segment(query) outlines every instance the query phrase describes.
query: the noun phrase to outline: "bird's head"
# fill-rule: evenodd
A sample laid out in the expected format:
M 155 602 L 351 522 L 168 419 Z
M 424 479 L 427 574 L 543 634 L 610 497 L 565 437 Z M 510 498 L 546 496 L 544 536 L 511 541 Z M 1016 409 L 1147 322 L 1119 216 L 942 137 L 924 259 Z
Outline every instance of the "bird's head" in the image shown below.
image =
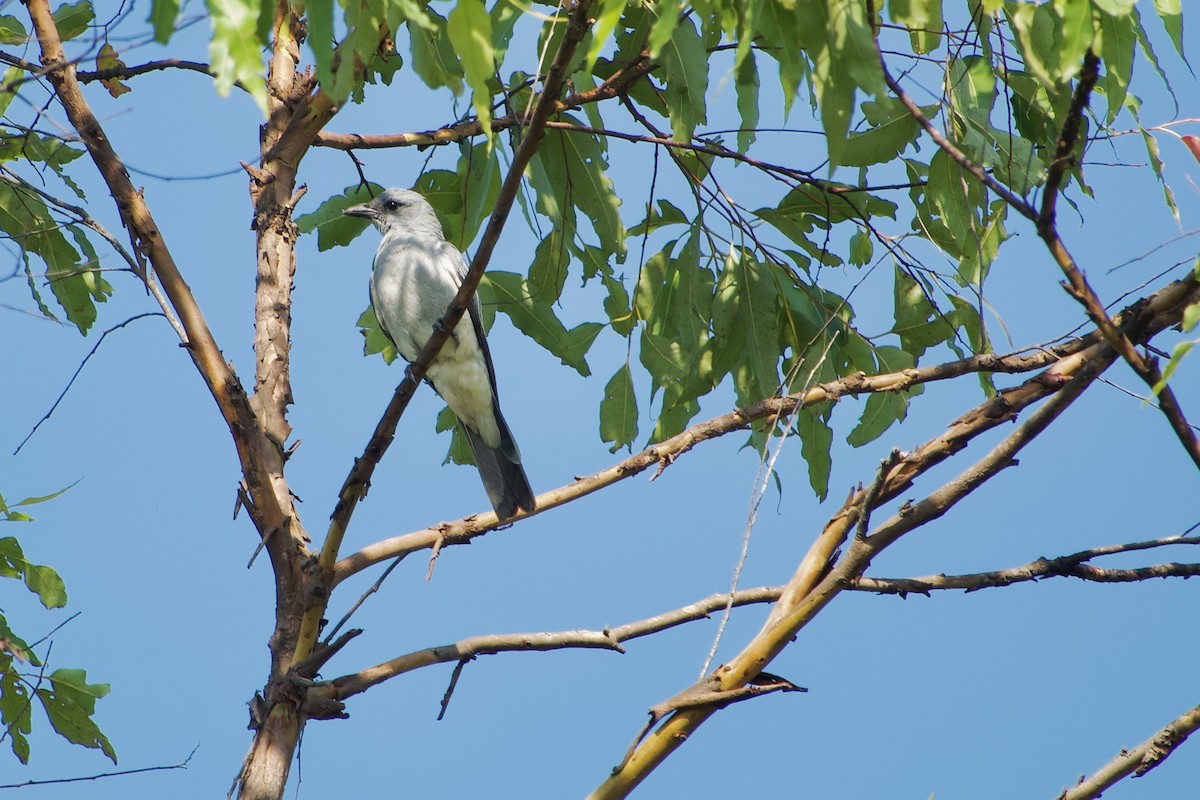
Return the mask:
M 349 207 L 343 213 L 348 216 L 362 217 L 369 220 L 385 235 L 394 230 L 398 230 L 442 236 L 442 227 L 432 207 L 422 195 L 414 191 L 400 188 L 392 188 L 386 190 L 369 202 Z

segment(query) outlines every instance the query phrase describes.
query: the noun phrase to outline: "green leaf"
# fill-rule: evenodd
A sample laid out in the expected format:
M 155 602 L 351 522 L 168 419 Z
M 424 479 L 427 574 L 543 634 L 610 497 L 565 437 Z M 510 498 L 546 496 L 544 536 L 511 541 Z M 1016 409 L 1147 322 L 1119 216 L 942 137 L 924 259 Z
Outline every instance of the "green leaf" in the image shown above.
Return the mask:
M 23 44 L 29 40 L 29 36 L 21 20 L 14 16 L 8 15 L 0 15 L 0 44 L 9 45 L 16 45 Z
M 260 34 L 259 17 L 260 5 L 251 0 L 204 0 L 213 24 L 213 34 L 209 50 L 210 60 L 215 80 L 215 87 L 219 96 L 226 97 L 234 84 L 239 84 L 254 100 L 265 116 L 267 109 L 267 100 L 262 51 L 267 44 L 265 37 Z
M 30 749 L 27 736 L 32 729 L 31 705 L 27 687 L 12 664 L 12 658 L 4 659 L 0 658 L 0 663 L 4 663 L 4 669 L 0 670 L 0 722 L 9 738 L 12 752 L 22 764 L 28 764 Z M 4 620 L 0 616 L 0 637 L 10 642 L 10 646 L 17 650 L 24 650 L 24 643 L 16 644 L 13 636 Z
M 603 142 L 595 135 L 547 129 L 545 138 L 532 164 L 533 182 L 538 192 L 539 211 L 567 232 L 572 232 L 574 217 L 569 208 L 575 206 L 587 216 L 597 236 L 600 249 L 624 257 L 626 234 L 619 215 L 620 200 L 607 173 L 607 153 Z M 562 120 L 576 125 L 579 120 L 564 114 Z
M 491 92 L 487 85 L 494 72 L 491 20 L 481 0 L 458 0 L 447 21 L 447 35 L 461 61 L 468 85 L 472 90 L 472 102 L 478 119 L 487 137 L 491 139 Z
M 1154 396 L 1158 396 L 1166 386 L 1181 363 L 1198 343 L 1197 341 L 1186 341 L 1176 345 L 1166 367 L 1163 371 L 1160 379 L 1152 388 L 1152 392 Z
M 556 230 L 538 244 L 528 277 L 528 285 L 535 300 L 554 304 L 561 296 L 570 262 L 570 256 L 560 231 Z
M 0 576 L 12 578 L 22 577 L 26 587 L 37 596 L 46 609 L 60 608 L 66 605 L 67 597 L 64 583 L 56 571 L 47 566 L 33 564 L 27 560 L 14 536 L 0 539 Z
M 831 449 L 833 434 L 820 410 L 814 407 L 801 409 L 797 419 L 797 432 L 801 440 L 801 452 L 807 464 L 810 483 L 818 500 L 823 502 L 828 497 L 829 479 L 832 467 L 831 456 Z
M 851 237 L 849 245 L 849 263 L 855 266 L 863 266 L 870 262 L 873 256 L 873 243 L 870 234 L 864 230 L 860 230 Z
M 431 10 L 426 10 L 425 17 L 432 24 L 432 28 L 414 23 L 410 17 L 408 26 L 409 30 L 413 69 L 429 88 L 436 89 L 447 86 L 456 96 L 462 92 L 463 82 L 463 70 L 446 31 L 446 20 Z
M 79 0 L 79 2 L 61 5 L 52 14 L 55 23 L 61 40 L 65 42 L 75 38 L 84 33 L 95 18 L 95 14 L 89 0 Z
M 551 304 L 533 299 L 523 276 L 513 273 L 490 270 L 484 274 L 481 284 L 481 298 L 485 292 L 494 300 L 497 309 L 508 316 L 516 328 L 559 358 L 564 365 L 572 367 L 586 378 L 591 372 L 584 356 L 586 348 L 580 353 L 580 338 L 594 330 L 598 334 L 598 328 L 591 328 L 597 323 L 586 323 L 581 333 L 575 333 L 579 328 L 568 331 L 555 315 Z
M 356 323 L 364 337 L 364 356 L 380 354 L 386 363 L 390 364 L 398 357 L 398 353 L 393 342 L 382 329 L 373 306 L 368 306 Z
M 861 104 L 868 126 L 864 132 L 850 133 L 840 157 L 840 163 L 847 166 L 859 167 L 889 162 L 895 159 L 920 136 L 921 127 L 899 100 L 886 99 L 881 101 L 868 101 Z M 932 116 L 938 109 L 934 107 L 926 110 L 926 117 Z
M 114 764 L 118 761 L 112 746 L 92 719 L 95 712 L 95 701 L 108 694 L 110 687 L 106 684 L 86 684 L 86 671 L 75 669 L 59 669 L 49 676 L 50 689 L 38 689 L 36 693 L 55 731 L 72 743 L 92 749 L 100 749 Z
M 1186 51 L 1183 44 L 1183 23 L 1181 13 L 1181 0 L 1154 0 L 1155 9 L 1181 58 L 1187 63 Z
M 741 126 L 738 132 L 737 149 L 739 153 L 745 154 L 756 139 L 756 130 L 759 120 L 759 103 L 760 83 L 754 54 L 750 53 L 736 69 L 735 87 L 737 99 L 737 106 L 741 121 Z
M 638 414 L 636 397 L 630 369 L 626 362 L 613 376 L 606 385 L 599 412 L 600 420 L 600 438 L 607 443 L 611 443 L 610 452 L 614 453 L 623 447 L 630 449 L 638 434 Z
M 666 95 L 673 137 L 677 142 L 691 142 L 696 126 L 706 123 L 706 94 L 708 87 L 708 56 L 703 43 L 691 19 L 684 19 L 674 30 L 669 41 L 663 46 L 661 58 L 666 74 Z M 673 7 L 666 13 L 674 13 Z
M 764 39 L 765 51 L 779 61 L 779 77 L 783 95 L 784 111 L 784 121 L 787 119 L 801 83 L 810 73 L 809 64 L 801 50 L 794 45 L 800 40 L 800 25 L 795 3 L 786 4 L 781 0 L 765 0 L 762 10 L 762 19 L 757 33 Z
M 1102 13 L 1099 17 L 1101 32 L 1101 55 L 1105 70 L 1105 95 L 1108 107 L 1106 123 L 1111 125 L 1117 115 L 1124 106 L 1134 66 L 1134 53 L 1137 40 L 1137 34 L 1134 28 L 1136 21 L 1132 16 L 1114 17 Z
M 586 71 L 592 71 L 600 54 L 608 43 L 625 9 L 627 0 L 601 0 L 594 15 L 595 21 L 592 26 L 592 40 L 586 52 L 586 60 L 582 68 Z M 557 24 L 563 24 L 560 20 Z M 552 51 L 549 57 L 553 57 Z
M 337 246 L 346 246 L 368 228 L 370 223 L 363 218 L 345 216 L 343 212 L 350 206 L 368 202 L 384 190 L 378 184 L 358 184 L 346 188 L 341 195 L 335 195 L 326 200 L 313 212 L 299 216 L 294 220 L 301 234 L 307 234 L 317 230 L 318 238 L 318 250 L 322 252 Z
M 150 13 L 147 20 L 153 27 L 155 41 L 161 44 L 166 44 L 174 32 L 180 9 L 180 0 L 152 0 Z
M 34 253 L 46 263 L 46 278 L 57 301 L 80 332 L 86 334 L 97 318 L 95 302 L 104 302 L 113 290 L 103 278 L 96 263 L 85 262 L 67 239 L 40 198 L 6 182 L 0 182 L 0 229 L 12 237 L 25 253 Z M 35 140 L 25 140 L 32 152 L 38 146 Z M 31 287 L 35 283 L 30 272 Z
M 936 49 L 940 43 L 943 26 L 942 0 L 889 0 L 888 7 L 893 21 L 902 26 L 908 28 L 914 51 L 919 54 L 929 53 Z
M 1165 178 L 1163 162 L 1161 158 L 1157 141 L 1151 133 L 1143 129 L 1141 132 L 1147 151 L 1152 170 L 1163 187 L 1165 201 L 1177 223 L 1180 224 L 1180 216 L 1174 193 Z
M 877 439 L 895 422 L 903 420 L 907 412 L 907 402 L 903 393 L 889 392 L 880 392 L 871 394 L 858 424 L 847 437 L 847 442 L 854 447 L 860 447 Z M 879 373 L 890 373 L 913 367 L 916 363 L 911 355 L 898 348 L 886 346 L 875 349 Z
M 1057 73 L 1062 81 L 1070 80 L 1079 74 L 1084 56 L 1091 47 L 1095 36 L 1095 20 L 1091 0 L 1054 0 L 1054 8 L 1061 21 L 1062 45 L 1059 50 Z

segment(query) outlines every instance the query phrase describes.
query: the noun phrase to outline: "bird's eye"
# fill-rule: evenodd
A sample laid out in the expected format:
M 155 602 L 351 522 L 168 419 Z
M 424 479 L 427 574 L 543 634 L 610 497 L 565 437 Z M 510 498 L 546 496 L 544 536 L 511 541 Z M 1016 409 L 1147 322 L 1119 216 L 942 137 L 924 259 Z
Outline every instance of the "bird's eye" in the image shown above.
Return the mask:
M 402 203 L 399 201 L 392 199 L 393 200 L 388 200 L 384 203 L 386 210 L 393 211 L 401 207 Z

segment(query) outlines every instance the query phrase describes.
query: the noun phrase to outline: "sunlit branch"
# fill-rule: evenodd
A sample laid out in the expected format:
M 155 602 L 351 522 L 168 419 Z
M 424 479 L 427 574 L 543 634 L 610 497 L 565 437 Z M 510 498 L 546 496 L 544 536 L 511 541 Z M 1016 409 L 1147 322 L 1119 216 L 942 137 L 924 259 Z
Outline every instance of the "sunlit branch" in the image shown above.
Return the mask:
M 1161 729 L 1152 737 L 1131 750 L 1124 749 L 1113 759 L 1102 767 L 1092 776 L 1065 790 L 1057 796 L 1056 800 L 1089 800 L 1100 797 L 1103 792 L 1124 778 L 1130 776 L 1140 777 L 1161 764 L 1168 757 L 1193 733 L 1200 728 L 1200 705 L 1186 712 Z
M 451 645 L 429 648 L 413 652 L 362 671 L 319 684 L 311 690 L 325 699 L 345 700 L 391 678 L 431 664 L 456 662 L 482 655 L 506 652 L 541 651 L 563 649 L 606 649 L 624 653 L 622 643 L 705 618 L 731 604 L 735 607 L 772 602 L 778 597 L 781 587 L 759 587 L 730 594 L 715 594 L 686 606 L 642 620 L 603 630 L 581 630 L 482 636 L 465 639 Z
M 783 592 L 762 631 L 736 656 L 696 685 L 711 691 L 736 691 L 755 678 L 793 640 L 802 628 L 865 570 L 873 558 L 904 535 L 941 516 L 999 472 L 1016 464 L 1015 455 L 1039 435 L 1114 362 L 1116 355 L 1101 339 L 1084 351 L 1061 361 L 1042 374 L 1000 394 L 997 406 L 984 405 L 960 417 L 941 435 L 901 458 L 880 485 L 878 503 L 886 502 L 907 489 L 918 475 L 957 452 L 981 432 L 1016 416 L 1021 410 L 1050 396 L 1030 417 L 983 458 L 919 502 L 907 502 L 894 515 L 865 537 L 855 537 L 840 560 L 835 559 L 859 520 L 865 490 L 853 491 L 840 511 L 828 522 Z M 624 760 L 590 797 L 601 799 L 625 797 L 719 708 L 719 702 L 710 706 L 679 711 L 668 718 L 625 756 Z M 1126 322 L 1146 338 L 1168 326 L 1198 289 L 1192 277 L 1175 284 L 1169 298 L 1159 292 L 1152 315 L 1132 313 Z
M 607 469 L 537 497 L 539 512 L 574 500 L 656 466 L 661 471 L 699 442 L 745 428 L 757 420 L 785 417 L 797 408 L 868 393 L 903 390 L 913 386 L 979 372 L 1002 373 L 1024 373 L 1075 357 L 1102 340 L 1096 332 L 1077 340 L 1033 352 L 1010 355 L 985 354 L 949 363 L 872 376 L 857 373 L 787 397 L 773 398 L 698 424 Z M 482 512 L 454 522 L 376 542 L 336 563 L 333 573 L 333 585 L 380 561 L 419 550 L 465 543 L 499 526 L 494 512 Z M 1141 310 L 1155 316 L 1150 328 L 1160 327 L 1177 319 L 1179 302 L 1196 288 L 1190 277 L 1155 294 Z M 1007 393 L 1003 393 L 975 413 L 982 416 L 1004 416 Z M 1036 379 L 1046 392 L 1051 392 L 1059 370 L 1065 367 L 1061 363 Z

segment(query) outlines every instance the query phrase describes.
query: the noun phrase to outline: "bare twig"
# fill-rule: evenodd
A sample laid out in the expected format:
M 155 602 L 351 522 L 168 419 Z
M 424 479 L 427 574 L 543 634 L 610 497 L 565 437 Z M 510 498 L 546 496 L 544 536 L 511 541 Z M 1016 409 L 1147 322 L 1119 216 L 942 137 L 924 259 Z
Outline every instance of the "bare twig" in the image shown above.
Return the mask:
M 39 780 L 29 780 L 21 783 L 0 785 L 0 789 L 13 789 L 39 785 L 74 783 L 159 771 L 186 769 L 199 747 L 198 743 L 186 758 L 177 764 L 156 766 L 102 773 L 76 777 Z
M 146 312 L 132 317 L 103 331 L 93 347 L 80 363 L 64 388 L 47 412 L 43 416 L 34 426 L 12 453 L 16 455 L 44 422 L 48 421 L 66 395 L 86 364 L 97 351 L 109 334 L 123 328 L 134 321 L 148 317 L 163 317 L 163 313 L 155 312 Z

